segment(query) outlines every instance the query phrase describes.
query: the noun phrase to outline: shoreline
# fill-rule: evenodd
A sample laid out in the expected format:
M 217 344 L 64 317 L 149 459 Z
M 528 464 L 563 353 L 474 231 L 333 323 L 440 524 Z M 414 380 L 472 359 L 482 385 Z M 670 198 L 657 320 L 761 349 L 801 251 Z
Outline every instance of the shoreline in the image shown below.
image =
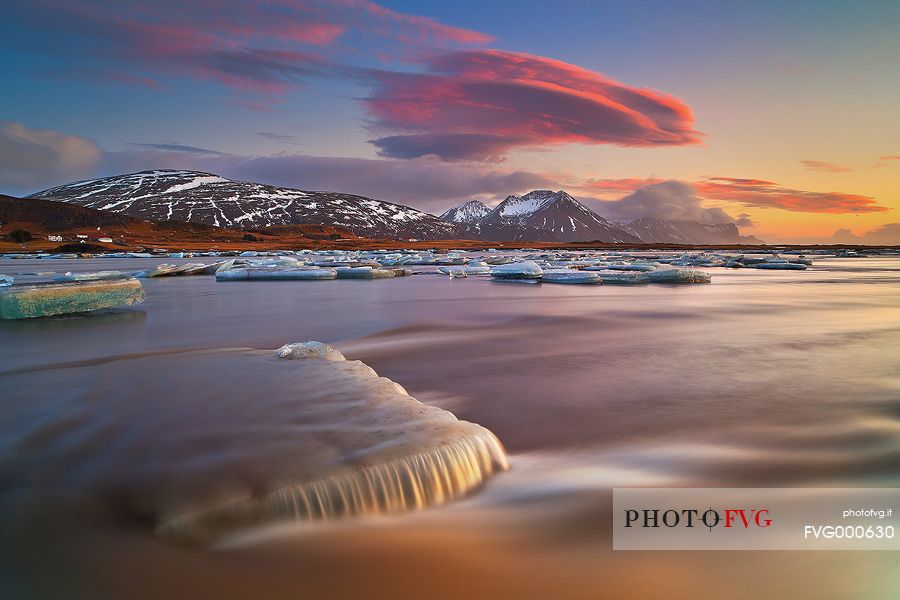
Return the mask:
M 255 241 L 138 240 L 125 244 L 102 244 L 94 242 L 84 242 L 84 254 L 99 254 L 120 252 L 157 251 L 217 252 L 320 250 L 364 251 L 381 250 L 434 250 L 440 252 L 455 250 L 479 251 L 498 250 L 552 250 L 575 251 L 607 250 L 640 252 L 647 251 L 690 251 L 694 250 L 748 252 L 759 251 L 766 252 L 792 250 L 856 250 L 869 251 L 900 250 L 900 245 L 792 244 L 723 244 L 719 245 L 693 244 L 628 244 L 597 242 L 493 242 L 481 240 L 430 240 L 408 241 L 389 239 L 358 238 L 331 240 L 317 240 L 295 236 L 285 236 L 274 239 Z M 0 254 L 24 254 L 50 252 L 83 253 L 71 248 L 78 244 L 33 240 L 22 244 L 0 239 Z

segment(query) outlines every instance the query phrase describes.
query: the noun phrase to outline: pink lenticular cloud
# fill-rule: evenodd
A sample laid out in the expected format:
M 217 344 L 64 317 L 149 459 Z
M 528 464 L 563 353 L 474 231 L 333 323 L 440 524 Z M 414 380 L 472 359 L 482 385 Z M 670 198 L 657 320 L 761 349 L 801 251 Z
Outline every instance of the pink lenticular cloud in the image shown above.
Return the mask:
M 690 108 L 679 99 L 653 90 L 631 87 L 584 68 L 544 57 L 496 50 L 474 50 L 445 53 L 428 62 L 429 71 L 421 74 L 385 72 L 370 72 L 376 86 L 375 93 L 364 101 L 377 127 L 404 133 L 373 140 L 384 156 L 404 158 L 433 154 L 446 159 L 488 160 L 517 147 L 541 146 L 567 143 L 610 144 L 630 146 L 686 145 L 699 143 L 702 135 L 693 129 L 693 118 Z
M 339 0 L 335 3 L 365 12 L 387 22 L 391 22 L 405 26 L 401 37 L 409 41 L 424 42 L 429 38 L 433 41 L 446 42 L 469 45 L 482 45 L 491 42 L 494 38 L 489 35 L 471 30 L 444 25 L 430 18 L 416 15 L 400 13 L 365 0 Z
M 874 198 L 867 196 L 837 192 L 819 192 L 791 189 L 766 180 L 719 177 L 713 177 L 694 183 L 698 193 L 703 198 L 730 201 L 760 208 L 777 208 L 791 211 L 836 214 L 882 212 L 890 209 L 876 204 Z

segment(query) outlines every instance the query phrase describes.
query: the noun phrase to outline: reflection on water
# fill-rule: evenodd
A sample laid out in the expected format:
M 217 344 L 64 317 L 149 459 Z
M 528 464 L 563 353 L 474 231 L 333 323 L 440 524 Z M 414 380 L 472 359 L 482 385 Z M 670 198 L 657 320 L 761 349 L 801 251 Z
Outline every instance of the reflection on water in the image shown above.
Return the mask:
M 769 486 L 896 486 L 900 471 L 900 260 L 874 259 L 822 259 L 801 273 L 714 269 L 711 286 L 507 286 L 475 278 L 455 280 L 429 275 L 370 281 L 216 283 L 211 277 L 146 280 L 147 302 L 138 309 L 92 318 L 51 320 L 0 327 L 0 371 L 26 370 L 126 354 L 226 347 L 275 348 L 288 341 L 316 339 L 336 344 L 348 357 L 362 360 L 418 398 L 492 429 L 510 450 L 513 469 L 464 502 L 410 516 L 250 532 L 214 550 L 172 546 L 115 512 L 114 506 L 48 481 L 41 489 L 9 489 L 0 496 L 5 553 L 17 568 L 8 584 L 31 590 L 84 590 L 84 597 L 157 597 L 161 590 L 197 595 L 201 589 L 222 597 L 295 597 L 300 587 L 313 596 L 553 597 L 897 598 L 900 586 L 892 553 L 612 553 L 610 531 L 611 487 L 632 485 Z M 142 268 L 147 261 L 99 260 L 53 264 L 55 271 Z M 102 418 L 87 410 L 85 423 L 71 426 L 87 445 L 103 428 Z M 165 375 L 200 382 L 217 374 L 194 369 L 187 359 L 183 371 Z M 0 413 L 0 442 L 14 440 L 15 415 Z M 54 400 L 34 389 L 34 402 L 45 403 L 52 433 Z M 17 260 L 16 270 L 49 270 L 48 263 L 26 266 Z M 78 482 L 78 461 L 73 461 L 68 480 Z M 8 466 L 0 462 L 0 482 L 8 482 Z M 50 572 L 57 577 L 35 583 L 35 574 Z M 9 261 L 0 263 L 0 272 L 13 272 Z M 253 399 L 265 411 L 265 394 Z

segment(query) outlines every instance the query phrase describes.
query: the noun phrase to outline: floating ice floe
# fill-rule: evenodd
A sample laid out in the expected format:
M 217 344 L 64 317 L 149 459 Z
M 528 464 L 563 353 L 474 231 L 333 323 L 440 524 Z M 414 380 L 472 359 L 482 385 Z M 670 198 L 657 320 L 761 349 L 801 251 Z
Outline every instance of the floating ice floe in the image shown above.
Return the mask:
M 539 280 L 543 271 L 539 265 L 532 261 L 522 261 L 520 262 L 511 262 L 494 266 L 491 270 L 491 275 L 494 279 L 507 280 Z
M 274 353 L 276 357 L 283 359 L 292 359 L 323 358 L 329 360 L 345 360 L 345 357 L 331 345 L 316 341 L 310 341 L 306 342 L 297 342 L 284 345 L 277 349 Z
M 148 278 L 172 275 L 180 271 L 182 267 L 178 265 L 164 263 L 148 269 L 134 273 L 134 276 L 138 278 Z
M 541 278 L 541 282 L 546 283 L 575 284 L 595 284 L 601 282 L 601 278 L 597 273 L 586 271 L 566 270 L 543 270 Z
M 141 283 L 136 278 L 80 282 L 53 283 L 15 286 L 0 290 L 0 319 L 23 319 L 88 312 L 101 309 L 125 306 L 143 302 L 145 296 Z
M 461 266 L 437 266 L 437 273 L 453 276 L 460 277 L 471 275 L 490 274 L 492 270 L 491 266 L 484 264 L 479 261 L 473 261 L 473 263 Z
M 285 281 L 294 280 L 334 280 L 337 276 L 336 269 L 312 267 L 295 268 L 277 267 L 270 268 L 262 267 L 250 267 L 246 268 L 234 267 L 229 269 L 220 270 L 215 273 L 216 281 L 238 281 L 281 280 Z
M 53 277 L 54 281 L 62 282 L 83 281 L 92 281 L 111 280 L 129 278 L 133 276 L 131 272 L 111 271 L 99 271 L 95 272 L 78 273 L 68 272 Z
M 697 270 L 672 268 L 673 269 L 659 269 L 646 274 L 647 280 L 652 283 L 675 283 L 682 284 L 705 283 L 710 283 L 711 277 L 709 273 Z
M 588 272 L 592 272 L 598 276 L 603 284 L 644 284 L 649 283 L 648 273 L 644 272 L 622 271 L 617 271 L 607 270 L 603 268 L 597 268 L 596 270 L 592 269 Z
M 370 266 L 361 266 L 357 267 L 336 267 L 337 279 L 370 279 L 391 278 L 397 275 L 395 271 L 390 269 L 374 268 Z
M 785 270 L 805 270 L 808 268 L 806 264 L 798 262 L 790 262 L 786 260 L 773 260 L 769 261 L 764 261 L 757 263 L 753 266 L 758 269 Z
M 134 276 L 140 278 L 146 278 L 193 275 L 202 275 L 215 274 L 222 266 L 235 262 L 233 261 L 221 261 L 212 264 L 198 263 L 187 263 L 179 265 L 169 264 L 161 264 L 149 269 L 137 272 Z
M 645 263 L 636 262 L 632 263 L 616 263 L 610 264 L 605 267 L 609 270 L 620 271 L 626 271 L 649 272 L 654 271 L 658 265 L 653 263 Z
M 300 360 L 284 360 L 268 350 L 227 349 L 129 356 L 128 360 L 100 361 L 76 369 L 52 368 L 7 375 L 4 400 L 23 419 L 3 457 L 6 467 L 21 475 L 23 488 L 47 488 L 71 463 L 72 443 L 62 443 L 74 435 L 86 439 L 77 448 L 86 471 L 64 487 L 124 515 L 140 515 L 159 535 L 187 542 L 207 542 L 249 526 L 281 521 L 320 520 L 402 513 L 450 502 L 474 491 L 493 475 L 508 468 L 503 446 L 490 431 L 476 424 L 458 420 L 452 413 L 418 402 L 398 385 L 359 361 L 347 361 L 330 347 L 307 342 L 285 346 L 278 352 Z M 56 399 L 55 411 L 77 416 L 64 431 L 46 428 L 46 404 L 35 402 L 31 389 Z
M 467 278 L 468 275 L 464 267 L 438 267 L 438 273 L 447 275 L 451 278 Z

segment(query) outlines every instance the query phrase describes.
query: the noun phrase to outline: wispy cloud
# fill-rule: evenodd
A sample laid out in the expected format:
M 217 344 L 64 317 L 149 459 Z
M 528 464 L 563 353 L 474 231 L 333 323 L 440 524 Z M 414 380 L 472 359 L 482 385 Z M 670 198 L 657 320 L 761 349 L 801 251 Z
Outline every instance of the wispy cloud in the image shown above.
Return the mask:
M 145 143 L 129 142 L 129 146 L 167 151 L 172 152 L 211 156 L 222 155 L 219 151 L 198 147 L 174 143 Z
M 324 79 L 342 79 L 372 89 L 363 102 L 376 138 L 371 141 L 383 157 L 409 159 L 432 155 L 448 161 L 501 161 L 512 150 L 572 143 L 659 146 L 699 144 L 702 135 L 694 129 L 692 111 L 683 101 L 662 92 L 623 84 L 597 72 L 547 57 L 483 48 L 493 38 L 485 33 L 447 25 L 427 17 L 402 13 L 365 0 L 160 0 L 154 3 L 50 0 L 14 4 L 13 15 L 36 29 L 33 40 L 53 36 L 54 45 L 35 44 L 31 51 L 52 52 L 66 64 L 72 61 L 81 72 L 95 68 L 98 77 L 127 84 L 163 85 L 167 76 L 215 81 L 237 92 L 241 106 L 266 111 L 283 101 L 287 91 Z
M 875 245 L 900 245 L 900 223 L 888 223 L 872 229 L 858 235 L 849 229 L 845 228 L 839 229 L 835 232 L 831 241 L 834 243 L 841 243 Z
M 804 165 L 809 170 L 834 173 L 847 172 L 851 171 L 851 169 L 844 165 L 815 160 L 803 160 L 799 162 Z
M 256 135 L 267 139 L 291 145 L 300 145 L 301 141 L 298 136 L 273 132 L 261 131 L 256 133 Z
M 663 179 L 654 177 L 640 178 L 613 178 L 597 179 L 593 178 L 572 184 L 572 188 L 586 193 L 597 194 L 601 194 L 604 196 L 611 196 L 622 197 L 640 188 L 657 183 L 662 183 Z
M 758 224 L 750 217 L 752 216 L 746 213 L 740 213 L 735 220 L 735 224 L 739 227 L 746 228 L 753 228 Z
M 630 221 L 642 218 L 651 218 L 663 220 L 692 221 L 709 224 L 732 223 L 736 220 L 720 208 L 704 207 L 696 189 L 690 183 L 671 180 L 644 186 L 621 199 L 612 201 L 600 201 L 591 205 L 606 217 L 620 221 Z
M 100 163 L 102 153 L 96 144 L 88 139 L 48 129 L 32 129 L 20 123 L 5 121 L 0 121 L 0 191 L 16 194 L 34 191 L 35 187 L 65 183 L 92 174 Z
M 480 32 L 449 26 L 430 18 L 398 12 L 365 0 L 161 0 L 152 3 L 50 0 L 33 0 L 11 6 L 11 16 L 56 35 L 54 48 L 63 48 L 74 56 L 89 56 L 97 73 L 108 79 L 145 82 L 143 75 L 135 76 L 135 69 L 216 80 L 233 88 L 264 93 L 279 93 L 311 77 L 331 77 L 336 54 L 350 49 L 357 39 L 376 40 L 387 48 L 435 48 L 488 43 L 492 37 Z M 35 51 L 54 51 L 50 47 L 35 45 Z M 394 49 L 393 54 L 402 55 L 402 50 Z
M 755 179 L 720 177 L 713 177 L 694 183 L 699 195 L 708 199 L 723 200 L 759 208 L 775 208 L 799 212 L 840 214 L 845 213 L 864 213 L 886 211 L 890 208 L 877 204 L 873 197 L 839 192 L 820 192 L 794 189 L 785 187 L 770 181 Z

